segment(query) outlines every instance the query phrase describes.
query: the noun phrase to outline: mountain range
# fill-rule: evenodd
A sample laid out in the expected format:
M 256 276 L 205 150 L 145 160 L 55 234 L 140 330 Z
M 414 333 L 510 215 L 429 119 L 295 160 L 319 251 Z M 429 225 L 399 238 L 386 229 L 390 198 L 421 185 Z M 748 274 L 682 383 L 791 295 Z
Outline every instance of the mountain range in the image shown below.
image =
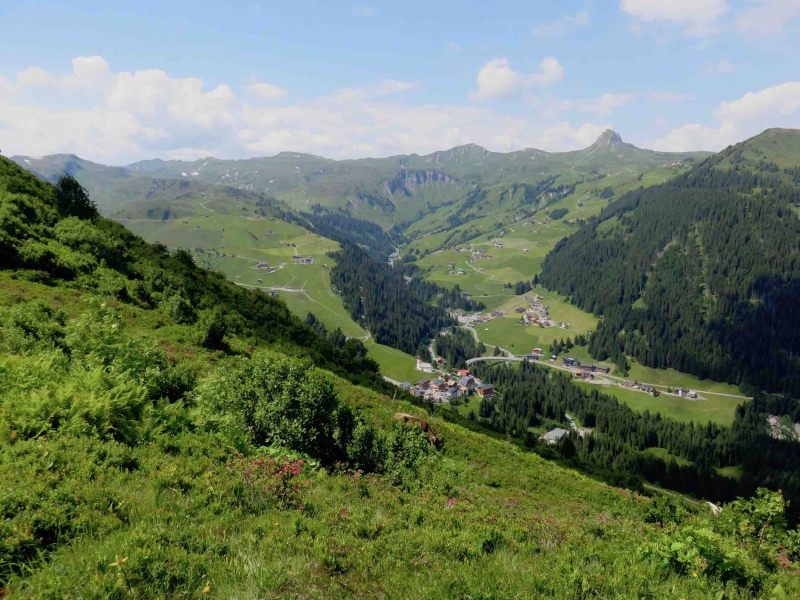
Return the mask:
M 101 165 L 73 155 L 13 156 L 13 161 L 46 180 L 54 182 L 61 173 L 72 174 L 87 189 L 102 211 L 109 215 L 141 205 L 165 205 L 174 200 L 205 199 L 212 194 L 253 198 L 268 197 L 277 198 L 293 208 L 306 210 L 317 204 L 344 211 L 353 216 L 387 225 L 416 220 L 440 206 L 463 201 L 475 187 L 488 188 L 510 184 L 533 184 L 550 179 L 566 186 L 584 180 L 622 172 L 634 176 L 651 169 L 689 163 L 706 157 L 709 153 L 666 153 L 640 149 L 624 142 L 616 132 L 607 130 L 586 150 L 552 153 L 531 149 L 507 153 L 492 152 L 478 145 L 470 144 L 422 156 L 413 154 L 374 159 L 334 160 L 303 153 L 282 152 L 272 157 L 226 160 L 210 157 L 193 161 L 148 159 L 120 167 Z

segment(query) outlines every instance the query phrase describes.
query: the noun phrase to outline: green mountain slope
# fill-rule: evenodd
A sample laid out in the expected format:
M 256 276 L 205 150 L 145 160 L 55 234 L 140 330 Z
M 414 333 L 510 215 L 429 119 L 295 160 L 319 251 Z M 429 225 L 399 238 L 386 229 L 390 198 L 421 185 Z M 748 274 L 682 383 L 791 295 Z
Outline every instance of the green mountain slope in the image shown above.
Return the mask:
M 560 243 L 545 261 L 541 281 L 569 297 L 577 306 L 604 317 L 589 347 L 595 358 L 632 356 L 647 366 L 672 367 L 704 377 L 799 394 L 800 364 L 798 360 L 800 311 L 800 221 L 797 216 L 800 184 L 791 167 L 800 166 L 800 131 L 771 130 L 730 148 L 667 183 L 623 195 L 577 233 Z
M 43 182 L 0 157 L 0 478 L 0 595 L 5 598 L 346 597 L 441 598 L 464 597 L 663 597 L 710 598 L 793 597 L 799 593 L 797 535 L 784 529 L 782 497 L 771 494 L 725 506 L 722 516 L 660 496 L 655 500 L 600 483 L 502 440 L 476 433 L 352 382 L 375 383 L 357 344 L 336 345 L 295 320 L 281 301 L 246 291 L 194 265 L 190 255 L 149 245 L 116 224 L 77 209 L 79 196 Z M 434 427 L 436 445 L 413 423 L 402 426 L 393 413 L 412 413 Z M 562 451 L 544 450 L 554 459 L 570 454 L 568 444 Z
M 423 156 L 407 155 L 386 158 L 336 161 L 303 153 L 283 152 L 273 157 L 238 160 L 203 159 L 195 161 L 146 160 L 123 167 L 103 167 L 72 156 L 32 157 L 12 157 L 17 163 L 50 179 L 60 171 L 71 173 L 96 197 L 101 208 L 119 208 L 132 198 L 159 191 L 152 188 L 167 186 L 163 181 L 170 180 L 194 190 L 197 184 L 218 186 L 275 197 L 298 209 L 308 210 L 314 204 L 343 209 L 352 215 L 385 224 L 414 221 L 438 206 L 463 200 L 474 185 L 535 184 L 547 178 L 560 178 L 557 184 L 568 186 L 577 181 L 624 171 L 635 175 L 650 168 L 702 158 L 708 153 L 662 153 L 639 149 L 622 141 L 618 134 L 607 130 L 590 148 L 576 152 L 550 153 L 532 149 L 508 153 L 494 153 L 473 144 Z

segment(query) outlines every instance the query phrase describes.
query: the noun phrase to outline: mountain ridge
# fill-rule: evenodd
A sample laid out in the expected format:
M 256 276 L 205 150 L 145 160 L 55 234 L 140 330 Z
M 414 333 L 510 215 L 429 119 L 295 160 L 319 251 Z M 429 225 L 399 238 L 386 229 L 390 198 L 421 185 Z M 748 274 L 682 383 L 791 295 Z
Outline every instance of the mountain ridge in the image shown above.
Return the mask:
M 619 134 L 605 131 L 588 149 L 566 152 L 546 152 L 535 148 L 508 152 L 493 152 L 477 144 L 467 144 L 423 155 L 413 154 L 376 158 L 334 160 L 305 153 L 284 151 L 270 157 L 256 157 L 228 160 L 211 157 L 189 161 L 179 160 L 147 159 L 119 167 L 102 165 L 68 154 L 32 158 L 19 155 L 11 157 L 14 162 L 52 182 L 64 170 L 74 175 L 92 194 L 105 214 L 113 214 L 130 203 L 130 187 L 149 188 L 135 193 L 135 197 L 147 196 L 150 185 L 137 179 L 143 177 L 223 187 L 276 197 L 296 209 L 305 210 L 316 204 L 346 211 L 352 216 L 388 226 L 398 222 L 415 221 L 439 206 L 461 202 L 476 185 L 483 188 L 500 185 L 535 184 L 555 176 L 564 184 L 617 172 L 622 167 L 641 172 L 664 164 L 704 158 L 708 153 L 685 153 L 667 154 L 641 149 L 621 141 Z M 162 204 L 174 196 L 159 198 Z
M 664 152 L 642 148 L 623 141 L 620 134 L 612 129 L 607 129 L 590 145 L 585 148 L 565 151 L 551 151 L 530 147 L 504 152 L 491 150 L 476 143 L 468 143 L 424 154 L 414 153 L 372 157 L 334 159 L 301 151 L 283 150 L 273 155 L 253 156 L 238 158 L 220 158 L 212 155 L 195 159 L 164 159 L 159 157 L 144 159 L 121 165 L 111 165 L 85 159 L 73 153 L 57 153 L 39 156 L 23 155 L 13 155 L 8 158 L 27 169 L 29 163 L 20 164 L 26 160 L 41 160 L 68 157 L 92 164 L 110 168 L 120 168 L 132 170 L 145 163 L 193 165 L 205 161 L 213 161 L 231 163 L 267 160 L 277 158 L 307 158 L 337 163 L 352 163 L 364 161 L 382 161 L 395 160 L 401 163 L 412 159 L 433 160 L 438 156 L 474 154 L 508 156 L 533 152 L 543 155 L 566 155 L 578 152 L 596 151 L 600 149 L 624 147 L 660 154 L 701 155 L 710 155 L 714 152 L 707 151 Z M 793 131 L 784 129 L 774 128 L 783 131 Z

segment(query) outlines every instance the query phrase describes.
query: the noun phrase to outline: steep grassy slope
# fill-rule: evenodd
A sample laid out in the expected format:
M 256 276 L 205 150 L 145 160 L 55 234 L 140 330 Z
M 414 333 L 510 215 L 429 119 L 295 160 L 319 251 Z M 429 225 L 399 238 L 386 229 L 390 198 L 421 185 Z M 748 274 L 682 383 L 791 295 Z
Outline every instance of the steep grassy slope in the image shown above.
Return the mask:
M 778 390 L 800 393 L 797 325 L 799 321 L 797 291 L 800 284 L 800 221 L 795 210 L 800 202 L 800 185 L 789 165 L 800 166 L 800 131 L 772 130 L 729 149 L 665 184 L 625 194 L 577 233 L 558 245 L 545 262 L 541 281 L 571 298 L 578 307 L 605 316 L 596 336 L 592 336 L 591 352 L 598 358 L 632 355 L 645 366 L 671 367 L 704 377 Z
M 58 191 L 0 158 L 0 247 L 4 256 L 0 280 L 0 594 L 5 597 L 163 598 L 358 597 L 643 597 L 742 598 L 800 594 L 796 574 L 800 545 L 782 526 L 783 501 L 777 494 L 726 507 L 721 518 L 661 497 L 656 501 L 596 482 L 506 442 L 473 432 L 351 383 L 358 380 L 379 387 L 370 363 L 359 356 L 359 344 L 338 345 L 299 323 L 280 301 L 244 290 L 195 266 L 187 252 L 170 256 L 104 219 L 70 217 L 71 206 Z M 402 426 L 391 416 L 399 410 L 427 419 L 440 439 L 434 448 L 415 425 Z

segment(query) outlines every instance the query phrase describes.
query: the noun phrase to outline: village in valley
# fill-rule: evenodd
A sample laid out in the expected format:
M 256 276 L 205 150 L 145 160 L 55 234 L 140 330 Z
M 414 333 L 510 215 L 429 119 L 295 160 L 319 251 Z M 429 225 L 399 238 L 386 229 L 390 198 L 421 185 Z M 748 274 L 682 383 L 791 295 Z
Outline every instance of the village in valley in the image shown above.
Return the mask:
M 542 298 L 538 295 L 524 297 L 525 302 L 529 304 L 528 308 L 518 307 L 514 312 L 520 315 L 520 323 L 524 325 L 539 326 L 544 328 L 551 327 L 557 327 L 568 330 L 570 324 L 566 322 L 555 322 L 548 316 L 548 307 L 542 303 Z M 463 310 L 459 309 L 455 310 L 447 309 L 448 313 L 456 317 L 457 321 L 463 325 L 471 325 L 488 322 L 493 319 L 506 316 L 506 312 L 501 309 L 491 310 L 486 313 L 477 312 L 469 315 Z M 472 298 L 471 294 L 463 291 L 462 296 L 466 301 Z

